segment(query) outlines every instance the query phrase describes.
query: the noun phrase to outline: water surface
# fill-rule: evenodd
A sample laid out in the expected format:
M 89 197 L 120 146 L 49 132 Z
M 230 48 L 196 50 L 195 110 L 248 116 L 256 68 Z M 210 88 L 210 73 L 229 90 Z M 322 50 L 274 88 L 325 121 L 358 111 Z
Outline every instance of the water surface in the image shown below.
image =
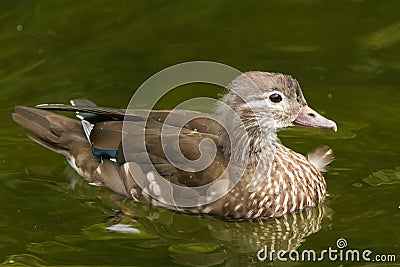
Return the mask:
M 400 262 L 400 160 L 399 155 L 400 109 L 400 21 L 398 14 L 400 2 L 396 1 L 243 1 L 173 1 L 85 1 L 81 3 L 68 1 L 5 1 L 0 2 L 0 143 L 0 262 L 31 265 L 61 265 L 210 266 L 245 266 L 267 264 L 258 262 L 256 252 L 265 245 L 279 249 L 313 249 L 317 251 L 336 246 L 337 239 L 345 238 L 352 249 L 370 249 L 376 254 L 395 254 Z M 174 64 L 194 60 L 207 60 L 225 63 L 243 71 L 256 70 L 282 72 L 294 75 L 300 82 L 309 104 L 315 109 L 336 121 L 339 129 L 338 133 L 309 129 L 289 129 L 279 133 L 284 144 L 304 154 L 319 145 L 326 144 L 335 151 L 336 159 L 326 176 L 329 194 L 326 203 L 317 209 L 269 222 L 233 223 L 184 216 L 138 204 L 126 203 L 143 216 L 135 222 L 126 218 L 110 219 L 118 209 L 109 198 L 111 191 L 89 185 L 76 175 L 63 158 L 35 144 L 25 136 L 26 131 L 12 121 L 10 115 L 15 105 L 32 105 L 51 102 L 64 103 L 73 98 L 88 98 L 104 106 L 125 107 L 135 89 L 154 73 Z M 210 88 L 192 86 L 189 90 L 177 90 L 160 101 L 158 108 L 171 108 L 182 100 L 197 96 L 216 97 L 220 92 Z M 326 261 L 327 265 L 337 266 L 355 263 Z M 310 265 L 304 262 L 291 265 Z

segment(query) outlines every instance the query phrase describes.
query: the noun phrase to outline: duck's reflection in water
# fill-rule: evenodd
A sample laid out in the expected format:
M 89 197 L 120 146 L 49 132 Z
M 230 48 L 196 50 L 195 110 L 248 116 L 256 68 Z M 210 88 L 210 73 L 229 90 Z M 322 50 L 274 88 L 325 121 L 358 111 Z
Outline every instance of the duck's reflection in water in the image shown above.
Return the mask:
M 145 205 L 132 204 L 138 219 L 129 221 L 125 218 L 113 218 L 106 223 L 110 231 L 114 225 L 126 224 L 134 228 L 139 227 L 158 238 L 144 240 L 140 246 L 151 248 L 162 246 L 167 246 L 171 257 L 177 263 L 189 266 L 212 266 L 224 263 L 225 266 L 234 266 L 253 263 L 267 264 L 258 260 L 257 253 L 267 246 L 268 252 L 281 250 L 288 251 L 298 249 L 308 236 L 319 231 L 324 225 L 328 226 L 331 220 L 331 212 L 325 203 L 314 208 L 305 210 L 301 212 L 286 215 L 278 219 L 248 222 L 230 222 L 204 218 L 200 218 L 183 215 Z

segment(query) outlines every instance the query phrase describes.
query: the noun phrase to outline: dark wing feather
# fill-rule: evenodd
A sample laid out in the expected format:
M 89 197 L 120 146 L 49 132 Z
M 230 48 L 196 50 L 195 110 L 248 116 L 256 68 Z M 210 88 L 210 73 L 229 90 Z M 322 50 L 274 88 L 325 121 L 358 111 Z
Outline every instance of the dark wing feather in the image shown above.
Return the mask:
M 120 109 L 108 108 L 101 107 L 81 106 L 77 106 L 61 104 L 41 104 L 34 107 L 41 109 L 47 110 L 68 111 L 81 112 L 99 115 L 109 119 L 116 120 L 122 120 L 124 119 L 125 111 Z
M 42 104 L 35 107 L 39 109 L 49 110 L 68 111 L 81 112 L 99 115 L 104 117 L 104 119 L 119 120 L 146 121 L 147 115 L 151 121 L 165 123 L 168 116 L 172 112 L 169 110 L 154 110 L 150 111 L 141 109 L 128 109 L 130 110 L 109 108 L 93 106 L 78 106 L 59 104 Z M 174 114 L 167 119 L 167 124 L 173 126 L 181 127 L 183 122 L 188 121 L 188 123 L 184 124 L 184 127 L 189 129 L 205 133 L 209 131 L 211 126 L 215 123 L 207 117 L 213 116 L 212 115 L 194 111 L 186 110 L 174 110 Z
M 122 121 L 106 121 L 95 124 L 91 132 L 90 137 L 91 142 L 93 146 L 99 149 L 110 150 L 117 150 L 121 141 L 122 137 Z

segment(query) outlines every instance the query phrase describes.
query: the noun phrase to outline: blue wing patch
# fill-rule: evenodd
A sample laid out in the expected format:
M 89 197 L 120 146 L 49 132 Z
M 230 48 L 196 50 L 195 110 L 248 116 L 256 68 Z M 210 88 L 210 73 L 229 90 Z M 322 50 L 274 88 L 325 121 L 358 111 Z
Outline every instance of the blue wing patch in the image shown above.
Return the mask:
M 115 158 L 117 153 L 117 150 L 109 150 L 99 149 L 93 146 L 92 147 L 92 153 L 97 156 L 109 158 Z

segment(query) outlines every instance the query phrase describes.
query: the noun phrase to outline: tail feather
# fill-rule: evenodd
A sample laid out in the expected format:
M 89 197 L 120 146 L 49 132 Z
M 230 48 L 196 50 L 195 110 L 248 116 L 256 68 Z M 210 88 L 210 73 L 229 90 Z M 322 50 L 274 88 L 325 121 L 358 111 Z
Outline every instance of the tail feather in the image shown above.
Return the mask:
M 46 140 L 34 135 L 28 134 L 27 136 L 32 140 L 37 143 L 48 149 L 52 151 L 60 154 L 66 157 L 70 157 L 71 156 L 68 149 L 67 149 L 52 142 L 50 142 Z
M 17 123 L 33 132 L 33 134 L 28 134 L 29 138 L 46 148 L 62 155 L 66 157 L 69 163 L 76 171 L 90 182 L 97 184 L 101 184 L 129 197 L 128 191 L 122 189 L 121 181 L 118 182 L 118 175 L 112 162 L 108 160 L 106 165 L 101 162 L 105 162 L 92 153 L 92 148 L 85 135 L 82 125 L 80 121 L 46 111 L 41 109 L 17 106 L 12 117 Z
M 321 171 L 326 171 L 326 167 L 334 160 L 334 156 L 332 148 L 331 150 L 328 146 L 320 146 L 322 147 L 318 147 L 312 151 L 307 155 L 308 160 Z
M 17 106 L 14 113 L 12 115 L 13 120 L 22 126 L 33 132 L 39 136 L 44 137 L 49 140 L 56 140 L 57 136 L 50 131 L 50 124 L 46 117 L 48 115 L 52 113 L 46 112 L 37 111 L 31 108 Z
M 51 150 L 67 157 L 70 156 L 69 151 L 68 142 L 65 140 L 71 139 L 64 135 L 74 135 L 79 138 L 84 137 L 84 134 L 80 122 L 64 116 L 55 114 L 47 111 L 29 107 L 17 106 L 12 116 L 15 122 L 33 132 L 36 135 L 28 135 L 29 138 L 41 145 Z

